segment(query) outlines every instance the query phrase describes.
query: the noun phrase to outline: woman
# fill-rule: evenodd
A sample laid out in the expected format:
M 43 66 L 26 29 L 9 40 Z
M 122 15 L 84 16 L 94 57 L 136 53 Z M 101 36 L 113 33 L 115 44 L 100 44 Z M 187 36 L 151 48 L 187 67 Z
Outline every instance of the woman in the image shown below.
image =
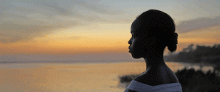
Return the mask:
M 128 43 L 130 44 L 129 49 L 130 54 L 131 53 L 132 57 L 136 59 L 140 58 L 144 58 L 144 59 L 146 63 L 146 71 L 144 72 L 139 76 L 133 80 L 132 81 L 125 91 L 126 92 L 182 92 L 182 89 L 180 84 L 176 76 L 172 71 L 165 63 L 163 59 L 163 55 L 165 47 L 168 46 L 168 50 L 172 52 L 176 50 L 177 46 L 176 47 L 177 41 L 177 33 L 175 33 L 175 25 L 173 19 L 167 14 L 161 11 L 152 9 L 143 13 L 135 19 L 131 26 L 131 32 L 132 36 Z

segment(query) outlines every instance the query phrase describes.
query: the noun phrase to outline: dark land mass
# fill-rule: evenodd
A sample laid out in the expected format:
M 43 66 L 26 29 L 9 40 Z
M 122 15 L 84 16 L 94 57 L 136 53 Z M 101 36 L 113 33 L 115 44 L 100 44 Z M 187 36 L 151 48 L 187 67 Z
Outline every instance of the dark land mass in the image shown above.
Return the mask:
M 215 65 L 217 65 L 215 64 L 220 65 L 220 44 L 216 44 L 212 46 L 202 46 L 200 45 L 194 46 L 194 44 L 189 45 L 187 48 L 185 48 L 180 52 L 176 54 L 172 54 L 164 57 L 166 61 L 179 62 L 196 63 L 206 63 Z

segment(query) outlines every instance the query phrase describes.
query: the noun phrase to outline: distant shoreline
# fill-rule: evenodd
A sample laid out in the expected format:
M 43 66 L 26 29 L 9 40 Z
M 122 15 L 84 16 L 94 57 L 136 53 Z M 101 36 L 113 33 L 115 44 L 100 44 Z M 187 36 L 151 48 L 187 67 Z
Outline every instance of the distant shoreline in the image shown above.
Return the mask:
M 141 60 L 135 60 L 137 61 L 133 60 L 116 60 L 106 61 L 102 60 L 104 61 L 0 61 L 0 64 L 8 64 L 23 63 L 64 63 L 62 64 L 68 63 L 66 64 L 70 63 L 73 64 L 77 63 L 81 64 L 82 62 L 82 64 L 87 63 L 92 63 L 90 64 L 95 63 L 113 63 L 128 62 L 144 62 Z
M 99 60 L 95 61 L 0 61 L 0 64 L 6 64 L 21 63 L 80 63 L 78 64 L 83 63 L 81 64 L 86 63 L 113 63 L 128 62 L 145 62 L 142 60 L 118 60 L 104 61 L 106 60 L 100 61 L 101 60 L 97 61 Z M 165 62 L 180 63 L 178 64 L 188 65 L 192 65 L 201 66 L 199 65 L 206 66 L 213 66 L 216 64 L 208 63 L 196 63 L 182 62 L 169 61 L 165 61 Z

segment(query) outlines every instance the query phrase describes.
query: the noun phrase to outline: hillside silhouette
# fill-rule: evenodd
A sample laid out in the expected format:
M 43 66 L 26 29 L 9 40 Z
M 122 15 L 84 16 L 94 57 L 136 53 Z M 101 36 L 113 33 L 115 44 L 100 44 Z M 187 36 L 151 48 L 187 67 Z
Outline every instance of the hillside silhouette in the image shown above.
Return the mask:
M 206 46 L 198 45 L 194 46 L 194 44 L 192 44 L 190 45 L 182 50 L 182 51 L 175 55 L 164 56 L 166 61 L 179 62 L 196 63 L 201 63 L 218 64 L 219 66 L 220 62 L 220 44 L 216 44 L 212 46 Z

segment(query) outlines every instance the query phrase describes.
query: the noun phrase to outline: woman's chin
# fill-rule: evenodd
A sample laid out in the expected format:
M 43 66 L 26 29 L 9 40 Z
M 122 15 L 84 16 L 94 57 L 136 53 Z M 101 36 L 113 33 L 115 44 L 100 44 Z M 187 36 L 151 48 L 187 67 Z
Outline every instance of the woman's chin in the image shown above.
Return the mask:
M 131 54 L 134 59 L 138 59 L 142 57 L 139 55 L 135 55 L 131 53 Z

